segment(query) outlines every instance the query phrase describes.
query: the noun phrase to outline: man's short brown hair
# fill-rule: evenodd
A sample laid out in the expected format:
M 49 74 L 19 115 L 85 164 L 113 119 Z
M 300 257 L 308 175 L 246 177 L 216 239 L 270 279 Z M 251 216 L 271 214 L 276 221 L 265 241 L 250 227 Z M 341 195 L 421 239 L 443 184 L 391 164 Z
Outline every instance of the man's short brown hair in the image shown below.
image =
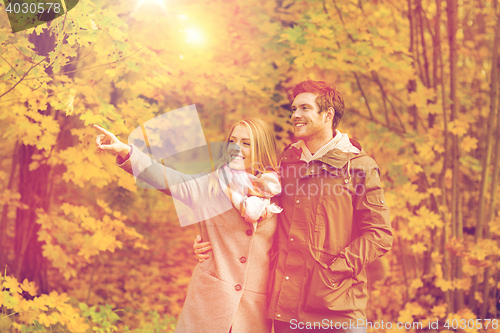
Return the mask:
M 317 94 L 316 102 L 319 107 L 319 113 L 328 110 L 331 106 L 335 112 L 334 118 L 332 124 L 332 130 L 335 131 L 339 124 L 344 113 L 344 101 L 342 96 L 336 89 L 326 82 L 322 81 L 316 81 L 308 80 L 298 83 L 294 88 L 292 92 L 293 94 L 293 98 L 302 93 L 312 93 Z

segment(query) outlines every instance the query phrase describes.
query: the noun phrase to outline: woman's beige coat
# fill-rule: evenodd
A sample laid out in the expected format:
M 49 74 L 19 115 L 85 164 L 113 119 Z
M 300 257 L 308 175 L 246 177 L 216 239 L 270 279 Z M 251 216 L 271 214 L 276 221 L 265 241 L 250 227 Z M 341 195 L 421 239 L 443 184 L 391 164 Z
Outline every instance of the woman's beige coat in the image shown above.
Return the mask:
M 189 285 L 186 300 L 175 331 L 181 333 L 228 333 L 231 328 L 231 333 L 271 333 L 271 322 L 267 317 L 267 283 L 269 272 L 269 256 L 276 227 L 276 215 L 258 224 L 256 228 L 248 223 L 238 214 L 222 191 L 215 197 L 208 197 L 209 175 L 186 175 L 155 162 L 133 146 L 130 158 L 125 161 L 118 156 L 117 163 L 121 168 L 147 182 L 156 188 L 191 207 L 200 222 L 203 241 L 210 241 L 213 249 L 209 258 L 195 267 Z

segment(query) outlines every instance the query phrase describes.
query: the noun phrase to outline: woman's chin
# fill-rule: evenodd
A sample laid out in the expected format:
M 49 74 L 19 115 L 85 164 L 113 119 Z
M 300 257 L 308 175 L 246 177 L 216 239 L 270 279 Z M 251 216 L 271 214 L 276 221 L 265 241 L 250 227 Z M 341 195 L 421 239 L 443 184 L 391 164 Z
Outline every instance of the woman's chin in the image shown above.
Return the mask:
M 243 162 L 244 161 L 233 161 L 228 164 L 228 166 L 232 169 L 241 171 L 245 170 L 245 166 Z

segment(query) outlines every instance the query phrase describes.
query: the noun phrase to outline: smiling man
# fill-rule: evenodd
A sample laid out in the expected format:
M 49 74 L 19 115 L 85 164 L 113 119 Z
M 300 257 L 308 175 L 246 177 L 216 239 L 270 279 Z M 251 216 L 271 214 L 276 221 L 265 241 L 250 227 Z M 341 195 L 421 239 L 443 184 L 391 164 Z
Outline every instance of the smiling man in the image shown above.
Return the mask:
M 323 81 L 305 81 L 298 84 L 293 91 L 294 100 L 292 105 L 295 142 L 284 149 L 281 160 L 281 178 L 283 191 L 279 199 L 283 212 L 278 215 L 278 226 L 271 263 L 269 316 L 274 319 L 274 329 L 276 333 L 304 331 L 309 332 L 319 331 L 366 332 L 367 281 L 365 267 L 377 258 L 385 254 L 392 247 L 392 235 L 388 210 L 380 183 L 380 171 L 375 161 L 366 155 L 358 143 L 336 129 L 344 113 L 344 100 L 337 90 Z

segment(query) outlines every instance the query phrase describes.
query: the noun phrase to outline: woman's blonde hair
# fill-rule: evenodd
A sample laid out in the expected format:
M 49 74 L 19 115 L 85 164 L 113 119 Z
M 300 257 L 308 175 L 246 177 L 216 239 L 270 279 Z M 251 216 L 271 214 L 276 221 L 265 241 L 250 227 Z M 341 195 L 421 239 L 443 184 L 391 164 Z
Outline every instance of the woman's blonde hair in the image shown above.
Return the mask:
M 273 171 L 278 172 L 279 168 L 276 153 L 276 144 L 274 134 L 266 122 L 260 119 L 254 118 L 245 118 L 232 125 L 225 139 L 225 144 L 223 148 L 223 155 L 215 164 L 215 170 L 218 170 L 222 166 L 229 163 L 232 160 L 228 154 L 228 147 L 231 136 L 236 126 L 243 125 L 248 129 L 250 135 L 251 157 L 251 173 L 255 175 L 258 173 L 263 173 L 267 171 Z M 215 174 L 212 174 L 209 184 L 209 193 L 212 194 L 217 195 L 220 189 L 219 182 Z

